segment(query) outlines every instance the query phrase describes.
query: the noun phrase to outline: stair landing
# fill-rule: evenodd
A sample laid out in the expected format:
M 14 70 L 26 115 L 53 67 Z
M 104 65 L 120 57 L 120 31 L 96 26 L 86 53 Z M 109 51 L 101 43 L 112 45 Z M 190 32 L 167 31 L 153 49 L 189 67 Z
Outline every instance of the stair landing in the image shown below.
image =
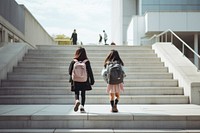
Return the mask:
M 73 109 L 73 105 L 0 105 L 0 128 L 3 129 L 66 129 L 199 129 L 200 125 L 200 106 L 196 105 L 188 104 L 179 105 L 181 104 L 165 105 L 150 105 L 146 104 L 142 105 L 118 105 L 119 113 L 114 113 L 110 112 L 110 104 L 100 105 L 89 105 L 85 104 L 86 113 L 74 112 Z

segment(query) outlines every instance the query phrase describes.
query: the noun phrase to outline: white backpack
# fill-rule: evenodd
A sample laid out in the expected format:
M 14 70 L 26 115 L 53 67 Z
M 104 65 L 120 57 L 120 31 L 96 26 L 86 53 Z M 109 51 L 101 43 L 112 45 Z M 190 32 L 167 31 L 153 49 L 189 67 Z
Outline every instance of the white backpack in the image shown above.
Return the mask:
M 74 59 L 75 62 L 73 67 L 72 74 L 72 80 L 78 82 L 86 82 L 87 80 L 87 75 L 86 64 L 85 64 L 88 60 L 87 59 L 81 62 L 76 59 Z

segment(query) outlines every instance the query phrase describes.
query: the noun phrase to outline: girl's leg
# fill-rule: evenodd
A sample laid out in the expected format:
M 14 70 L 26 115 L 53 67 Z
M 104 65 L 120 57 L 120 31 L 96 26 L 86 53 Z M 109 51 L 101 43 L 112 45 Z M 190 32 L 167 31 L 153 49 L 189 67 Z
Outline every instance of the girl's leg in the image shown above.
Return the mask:
M 85 90 L 84 90 L 82 91 L 81 92 L 81 104 L 80 111 L 81 113 L 85 113 L 84 107 L 85 103 Z
M 118 112 L 117 105 L 119 101 L 120 95 L 119 93 L 115 93 L 116 98 L 115 101 L 114 108 L 114 112 Z
M 79 99 L 79 91 L 76 90 L 75 93 L 75 102 L 74 111 L 76 112 L 78 109 L 80 104 Z
M 86 91 L 84 90 L 85 91 L 81 91 L 81 105 L 84 106 L 85 104 L 85 98 L 86 100 L 85 95 Z
M 75 100 L 79 100 L 79 91 L 75 90 Z
M 114 93 L 110 93 L 110 101 L 114 101 L 115 94 Z
M 114 109 L 114 95 L 115 97 L 114 93 L 110 93 L 110 100 L 111 108 L 112 106 L 111 112 L 114 112 L 113 107 Z
M 115 105 L 117 105 L 119 101 L 120 95 L 119 93 L 115 93 L 116 98 L 115 101 Z

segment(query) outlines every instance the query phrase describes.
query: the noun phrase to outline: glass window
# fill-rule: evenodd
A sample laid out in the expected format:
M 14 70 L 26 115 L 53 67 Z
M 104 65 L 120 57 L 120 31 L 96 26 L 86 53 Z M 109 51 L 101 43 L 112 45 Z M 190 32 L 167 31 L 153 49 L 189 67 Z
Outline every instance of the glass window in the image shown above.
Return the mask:
M 142 0 L 142 13 L 144 14 L 145 12 L 154 11 L 200 11 L 200 0 Z
M 142 4 L 159 4 L 160 2 L 160 0 L 142 0 Z
M 160 7 L 160 11 L 182 11 L 187 10 L 187 7 L 186 6 L 176 5 L 161 5 Z
M 188 0 L 160 0 L 160 4 L 187 4 L 188 2 Z
M 188 4 L 200 4 L 200 0 L 188 0 Z

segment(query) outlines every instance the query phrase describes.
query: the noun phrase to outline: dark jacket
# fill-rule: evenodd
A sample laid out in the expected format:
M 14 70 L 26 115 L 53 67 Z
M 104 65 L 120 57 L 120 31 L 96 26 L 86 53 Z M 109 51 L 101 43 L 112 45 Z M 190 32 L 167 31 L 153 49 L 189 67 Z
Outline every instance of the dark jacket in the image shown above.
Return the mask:
M 91 90 L 92 90 L 91 84 L 92 85 L 93 85 L 95 81 L 94 80 L 93 73 L 91 68 L 90 61 L 88 61 L 84 64 L 86 64 L 87 73 L 88 77 L 86 82 L 76 82 L 72 80 L 72 72 L 75 61 L 72 61 L 70 64 L 69 68 L 69 72 L 70 78 L 69 82 L 71 82 L 71 91 L 80 90 L 80 91 L 83 90 L 87 90 L 85 91 Z
M 72 33 L 71 38 L 73 41 L 77 41 L 77 33 Z

